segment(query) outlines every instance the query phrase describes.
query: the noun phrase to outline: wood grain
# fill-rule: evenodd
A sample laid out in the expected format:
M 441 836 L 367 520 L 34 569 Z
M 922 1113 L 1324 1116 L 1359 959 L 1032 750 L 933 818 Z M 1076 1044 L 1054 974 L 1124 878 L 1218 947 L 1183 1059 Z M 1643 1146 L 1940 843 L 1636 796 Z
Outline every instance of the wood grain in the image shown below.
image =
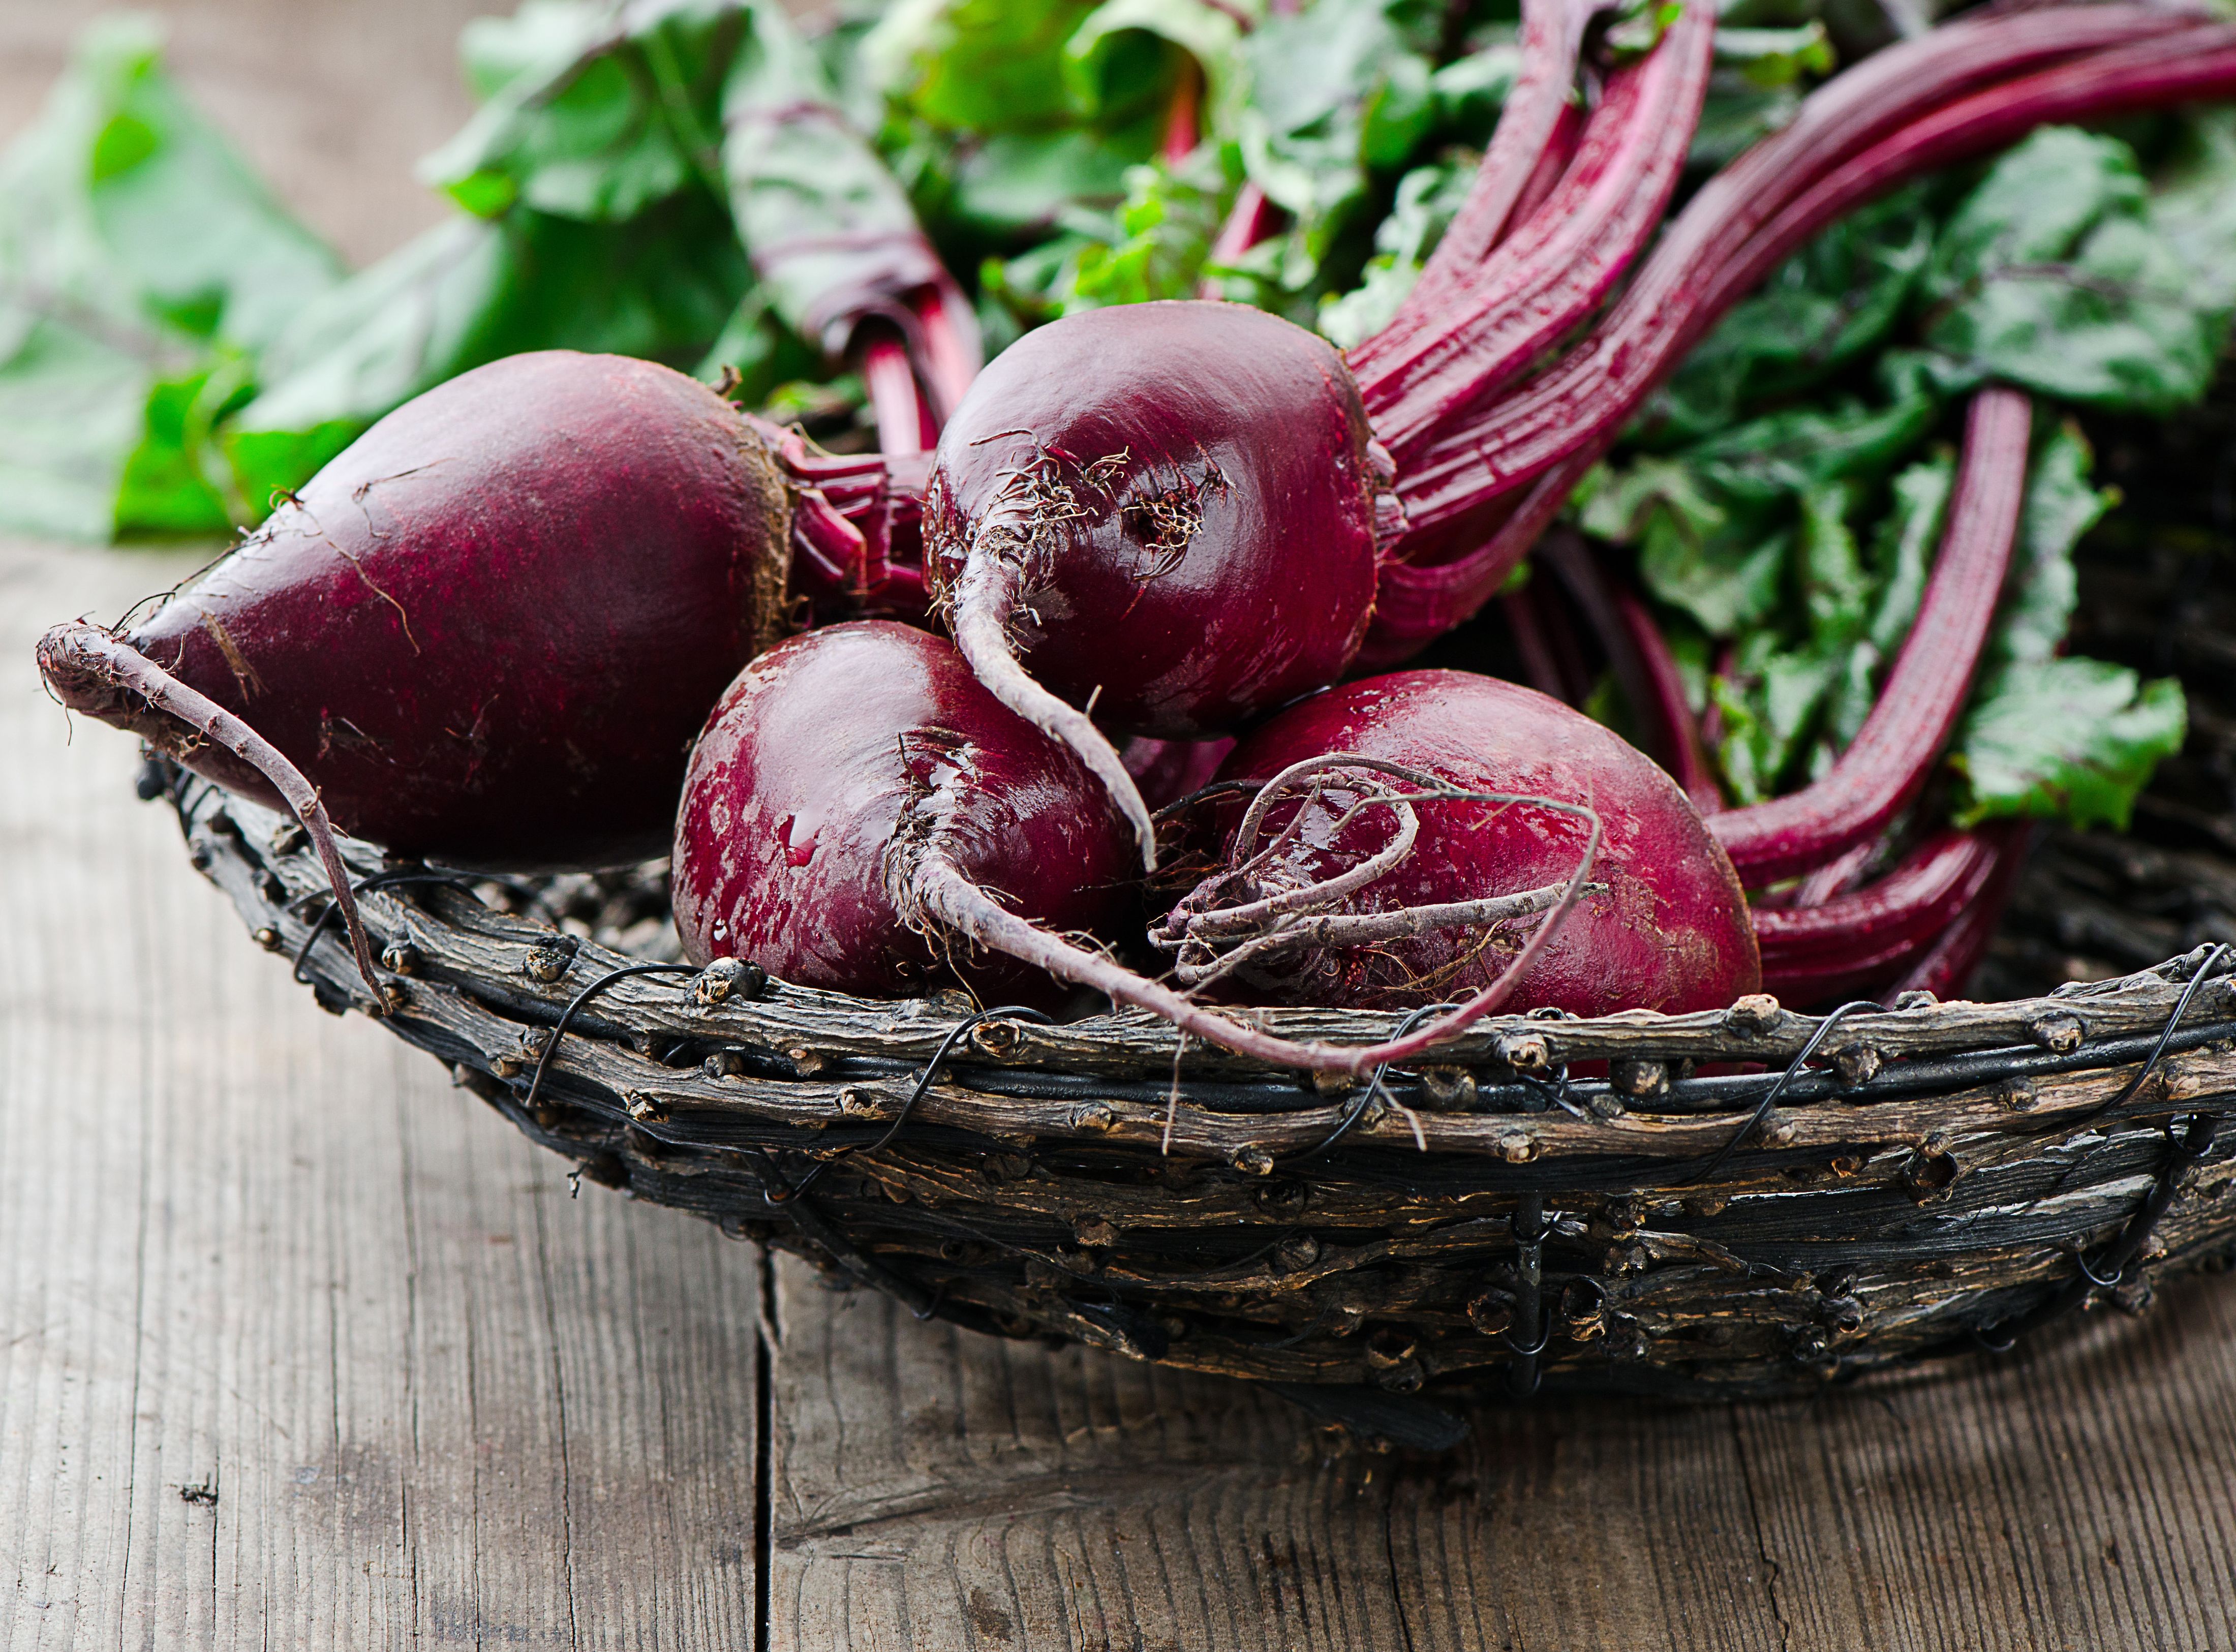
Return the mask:
M 171 557 L 0 546 L 0 1648 L 399 1646 L 421 1641 L 628 1648 L 751 1647 L 754 1642 L 758 1274 L 753 1253 L 700 1223 L 599 1194 L 570 1201 L 564 1167 L 372 1024 L 319 1015 L 280 961 L 247 944 L 223 899 L 183 869 L 174 823 L 131 799 L 132 743 L 64 715 L 38 694 L 29 648 L 44 621 L 85 609 L 113 611 L 190 565 Z
M 750 1247 L 588 1185 L 569 1201 L 560 1168 L 375 1025 L 322 1017 L 183 863 L 168 816 L 128 801 L 129 743 L 82 727 L 75 747 L 23 668 L 4 667 L 0 718 L 12 782 L 0 795 L 0 1647 L 485 1644 L 744 1648 L 2224 1648 L 2236 1637 L 2236 1293 L 2213 1278 L 2180 1285 L 2141 1324 L 2106 1313 L 2010 1358 L 1795 1403 L 1698 1408 L 1559 1400 L 1476 1412 L 1470 1444 L 1438 1461 L 1356 1450 L 1267 1392 L 1109 1356 L 921 1325 L 884 1298 L 826 1293 L 802 1265 L 778 1263 L 770 1304 L 767 1622 L 756 1622 L 756 1269 Z M 0 661 L 21 661 L 37 618 L 120 602 L 172 576 L 169 563 L 16 548 L 0 556 Z
M 826 1293 L 801 1264 L 779 1261 L 771 1646 L 1122 1649 L 2007 1649 L 2226 1648 L 2236 1635 L 2236 1293 L 2214 1280 L 2185 1282 L 2148 1322 L 2101 1316 L 2006 1359 L 1963 1362 L 1930 1379 L 1875 1381 L 1803 1402 L 1703 1407 L 1555 1400 L 1476 1412 L 1471 1442 L 1441 1460 L 1345 1451 L 1280 1402 L 1246 1388 L 1075 1349 L 1056 1353 L 920 1323 L 881 1297 Z

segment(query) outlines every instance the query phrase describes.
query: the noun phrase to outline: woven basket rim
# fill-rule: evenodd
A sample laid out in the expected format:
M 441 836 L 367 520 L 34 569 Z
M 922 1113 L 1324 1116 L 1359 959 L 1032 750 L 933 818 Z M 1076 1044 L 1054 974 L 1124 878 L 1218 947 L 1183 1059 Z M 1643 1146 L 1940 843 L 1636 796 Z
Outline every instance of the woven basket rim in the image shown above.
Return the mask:
M 1190 1044 L 1139 1014 L 1045 1026 L 928 999 L 894 1004 L 774 984 L 753 997 L 687 964 L 655 964 L 480 901 L 477 877 L 391 864 L 350 845 L 370 926 L 386 945 L 390 1029 L 432 1054 L 532 1138 L 641 1197 L 690 1208 L 973 1329 L 1062 1335 L 1140 1357 L 1285 1384 L 1333 1385 L 1383 1407 L 1506 1369 L 1514 1392 L 1537 1383 L 1699 1396 L 1784 1393 L 2020 1329 L 2107 1295 L 2140 1303 L 2157 1274 L 2213 1261 L 2236 1232 L 2236 1161 L 2213 1135 L 2236 1098 L 2236 949 L 2200 948 L 2147 971 L 2029 1000 L 1804 1016 L 1765 1001 L 1702 1015 L 1491 1018 L 1431 1060 L 1342 1088 Z M 332 1010 L 375 1009 L 330 912 L 326 880 L 292 823 L 172 770 L 165 780 L 195 862 Z M 1292 1010 L 1263 1019 L 1292 1036 L 1372 1039 L 1397 1016 Z M 1414 1296 L 1341 1308 L 1343 1292 L 1365 1279 L 1397 1278 Z M 2226 1195 L 2174 1210 L 2190 1167 L 2206 1161 Z M 991 1242 L 996 1260 L 941 1260 L 965 1231 Z M 1502 1292 L 1517 1317 L 1494 1336 L 1477 1311 Z M 1754 1072 L 1684 1076 L 1684 1063 L 1755 1063 Z M 1281 1336 L 1249 1328 L 1288 1324 L 1312 1301 L 1322 1317 Z M 1691 1346 L 1728 1322 L 1737 1339 Z M 1194 1327 L 1169 1347 L 1160 1325 Z

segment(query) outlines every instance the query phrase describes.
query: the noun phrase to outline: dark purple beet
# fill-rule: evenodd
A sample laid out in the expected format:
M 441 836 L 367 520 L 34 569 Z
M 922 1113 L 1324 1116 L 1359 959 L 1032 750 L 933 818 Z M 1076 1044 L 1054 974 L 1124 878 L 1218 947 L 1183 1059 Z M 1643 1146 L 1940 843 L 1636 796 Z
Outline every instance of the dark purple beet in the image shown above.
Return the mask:
M 1134 859 L 1128 829 L 1102 787 L 1075 755 L 995 701 L 947 641 L 891 622 L 866 621 L 827 627 L 786 641 L 753 661 L 720 699 L 694 751 L 674 828 L 673 899 L 679 934 L 693 961 L 739 957 L 788 982 L 877 996 L 919 995 L 953 971 L 983 996 L 1046 996 L 1047 977 L 1002 953 L 978 950 L 924 908 L 922 875 L 937 867 L 989 892 L 1015 918 L 1056 931 L 1108 933 L 1130 904 Z
M 252 727 L 306 776 L 340 828 L 398 852 L 482 867 L 521 869 L 605 865 L 660 852 L 667 839 L 688 744 L 721 688 L 781 623 L 790 502 L 779 465 L 725 401 L 687 377 L 641 359 L 553 352 L 513 357 L 470 372 L 417 398 L 374 425 L 220 563 L 137 625 L 114 635 L 89 626 L 59 627 L 40 645 L 42 668 L 66 705 L 138 733 L 194 771 L 265 803 L 281 803 L 278 780 L 174 715 L 152 709 L 132 650 Z
M 1115 306 L 1071 316 L 1024 336 L 983 372 L 941 434 L 924 511 L 928 571 L 963 654 L 1004 703 L 1082 753 L 1147 835 L 1146 812 L 1108 743 L 1077 708 L 1120 734 L 1180 739 L 1230 731 L 1243 719 L 1337 680 L 1357 650 L 1374 607 L 1378 530 L 1395 531 L 1388 459 L 1373 442 L 1356 387 L 1338 352 L 1317 335 L 1246 306 L 1187 301 Z
M 1244 740 L 1222 767 L 1222 777 L 1262 782 L 1311 759 L 1379 760 L 1467 792 L 1502 793 L 1518 801 L 1415 800 L 1417 836 L 1395 863 L 1357 888 L 1302 901 L 1293 893 L 1337 877 L 1394 845 L 1399 815 L 1384 803 L 1341 816 L 1370 790 L 1419 791 L 1389 776 L 1331 764 L 1269 804 L 1249 853 L 1233 840 L 1244 822 L 1239 801 L 1223 806 L 1222 847 L 1241 865 L 1206 881 L 1152 937 L 1178 953 L 1183 984 L 1197 979 L 1255 1001 L 1391 1009 L 1466 997 L 1505 973 L 1577 865 L 1589 833 L 1585 821 L 1541 802 L 1588 807 L 1603 822 L 1604 840 L 1590 873 L 1595 885 L 1513 984 L 1514 1008 L 1555 1007 L 1587 1017 L 1638 1008 L 1672 1013 L 1723 1006 L 1759 986 L 1759 964 L 1746 899 L 1729 861 L 1690 802 L 1663 770 L 1601 725 L 1545 695 L 1494 678 L 1426 669 L 1365 680 L 1297 704 Z M 1220 912 L 1279 896 L 1292 903 L 1279 925 L 1221 926 Z M 1469 920 L 1437 907 L 1503 900 Z

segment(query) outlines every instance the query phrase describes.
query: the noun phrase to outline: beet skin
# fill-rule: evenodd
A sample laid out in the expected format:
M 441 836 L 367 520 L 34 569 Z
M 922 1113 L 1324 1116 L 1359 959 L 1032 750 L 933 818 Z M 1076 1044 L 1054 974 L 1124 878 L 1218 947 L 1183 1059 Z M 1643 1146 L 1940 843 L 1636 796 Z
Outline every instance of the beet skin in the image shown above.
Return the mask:
M 643 360 L 549 351 L 494 362 L 426 392 L 374 425 L 220 563 L 118 640 L 250 725 L 310 779 L 340 829 L 403 852 L 474 866 L 529 869 L 609 864 L 659 853 L 667 840 L 690 740 L 738 668 L 777 635 L 792 505 L 779 464 L 728 405 L 692 378 Z M 60 627 L 40 649 L 48 679 L 68 706 L 140 734 L 196 772 L 260 802 L 281 802 L 264 775 L 124 688 L 95 648 L 76 645 Z
M 985 998 L 1049 997 L 1049 978 L 1026 964 L 966 945 L 921 910 L 915 876 L 929 859 L 943 859 L 1016 916 L 1053 931 L 1108 933 L 1131 904 L 1132 851 L 1127 826 L 1099 784 L 1071 753 L 995 701 L 947 641 L 894 622 L 870 621 L 826 627 L 786 641 L 753 661 L 720 699 L 693 753 L 674 838 L 674 910 L 685 951 L 694 962 L 739 957 L 792 984 L 885 997 L 918 995 L 958 974 Z
M 1759 986 L 1759 964 L 1746 902 L 1729 861 L 1688 800 L 1663 770 L 1608 729 L 1544 694 L 1496 679 L 1449 670 L 1416 670 L 1367 679 L 1302 701 L 1245 739 L 1222 767 L 1222 778 L 1266 780 L 1304 759 L 1339 752 L 1405 764 L 1466 790 L 1542 797 L 1595 810 L 1606 835 L 1590 873 L 1594 885 L 1516 983 L 1509 1008 L 1555 1007 L 1588 1017 L 1639 1008 L 1673 1013 L 1721 1007 Z M 1442 800 L 1416 802 L 1420 838 L 1405 860 L 1336 909 L 1360 914 L 1507 894 L 1562 883 L 1574 873 L 1589 831 L 1584 822 L 1528 805 Z M 1240 970 L 1228 990 L 1253 1001 L 1390 1008 L 1465 998 L 1496 978 L 1539 921 L 1532 917 L 1491 929 L 1443 929 L 1372 945 L 1314 947 L 1271 956 Z M 1300 832 L 1261 873 L 1279 887 L 1315 883 L 1354 865 L 1392 839 L 1392 812 L 1375 806 L 1332 833 L 1335 816 L 1359 789 L 1336 773 Z M 1295 818 L 1300 800 L 1291 797 L 1269 810 L 1259 849 Z M 1230 841 L 1241 813 L 1239 804 L 1225 810 L 1220 831 Z
M 1177 738 L 1228 732 L 1243 718 L 1335 681 L 1357 651 L 1373 608 L 1378 501 L 1387 498 L 1388 461 L 1373 444 L 1356 385 L 1332 346 L 1286 320 L 1240 305 L 1174 300 L 1115 306 L 1070 316 L 1025 335 L 983 371 L 940 436 L 925 506 L 926 566 L 938 594 L 963 593 L 966 563 L 989 556 L 1016 563 L 1023 577 L 1004 619 L 1026 669 L 1048 688 L 1119 733 Z

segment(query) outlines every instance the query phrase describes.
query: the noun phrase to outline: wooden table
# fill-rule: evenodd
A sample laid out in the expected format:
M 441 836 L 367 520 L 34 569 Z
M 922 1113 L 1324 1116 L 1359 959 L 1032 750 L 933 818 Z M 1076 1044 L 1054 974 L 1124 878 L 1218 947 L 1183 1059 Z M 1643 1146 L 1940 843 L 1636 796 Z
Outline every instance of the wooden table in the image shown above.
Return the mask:
M 0 544 L 0 1648 L 392 1647 L 423 1642 L 677 1649 L 1716 1648 L 2229 1648 L 2236 1625 L 2236 1280 L 2194 1280 L 2141 1320 L 2102 1320 L 2003 1360 L 1782 1405 L 1706 1408 L 1555 1402 L 1477 1415 L 1472 1444 L 1442 1460 L 1348 1451 L 1279 1400 L 1101 1354 L 982 1339 L 817 1283 L 694 1220 L 584 1184 L 372 1023 L 326 1017 L 190 868 L 168 813 L 133 800 L 134 743 L 41 697 L 29 652 L 44 622 L 82 611 L 108 615 L 187 572 L 191 557 Z

